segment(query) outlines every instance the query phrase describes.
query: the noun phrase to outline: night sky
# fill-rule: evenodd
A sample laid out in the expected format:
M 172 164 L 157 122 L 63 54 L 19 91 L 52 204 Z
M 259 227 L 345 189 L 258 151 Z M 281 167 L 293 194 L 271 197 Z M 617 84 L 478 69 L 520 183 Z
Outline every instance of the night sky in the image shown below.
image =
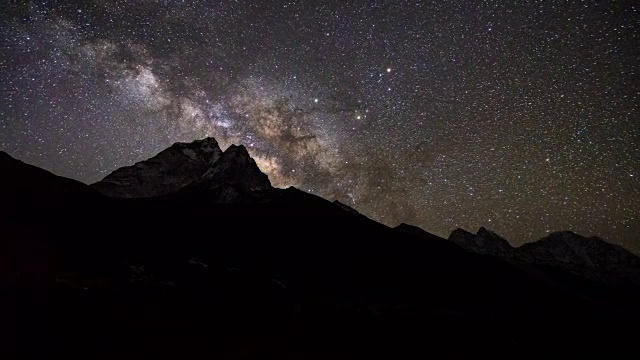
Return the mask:
M 596 235 L 640 252 L 640 41 L 640 14 L 637 2 L 558 1 L 431 1 L 224 1 L 140 1 L 2 1 L 0 33 L 0 148 L 18 159 L 89 184 L 96 181 L 115 169 L 150 157 L 174 143 L 214 136 L 225 150 L 231 143 L 244 144 L 276 187 L 293 186 L 352 206 L 367 216 L 393 226 L 403 221 L 445 237 L 458 226 L 474 231 L 481 226 L 492 229 L 518 245 L 557 230 L 571 230 L 586 235 Z

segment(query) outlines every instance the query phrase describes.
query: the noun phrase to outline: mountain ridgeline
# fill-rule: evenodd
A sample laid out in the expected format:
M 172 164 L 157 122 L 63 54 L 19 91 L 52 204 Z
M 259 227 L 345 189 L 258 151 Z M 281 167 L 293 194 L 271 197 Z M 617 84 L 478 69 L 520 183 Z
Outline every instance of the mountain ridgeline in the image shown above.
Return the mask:
M 540 356 L 551 348 L 575 352 L 611 351 L 609 343 L 623 341 L 629 334 L 617 325 L 639 321 L 640 258 L 622 248 L 597 238 L 585 238 L 570 232 L 553 233 L 536 242 L 515 248 L 500 236 L 482 227 L 476 234 L 457 229 L 446 240 L 407 223 L 391 228 L 369 219 L 343 203 L 329 201 L 294 188 L 274 189 L 243 146 L 231 146 L 223 152 L 213 137 L 189 143 L 177 143 L 149 159 L 117 170 L 91 186 L 55 175 L 0 153 L 0 212 L 7 273 L 4 289 L 12 307 L 9 318 L 11 352 L 85 357 L 126 358 L 142 353 L 168 358 L 212 355 L 227 358 L 384 358 L 422 354 L 509 356 L 535 338 L 539 346 L 528 353 Z M 498 346 L 494 338 L 510 339 Z

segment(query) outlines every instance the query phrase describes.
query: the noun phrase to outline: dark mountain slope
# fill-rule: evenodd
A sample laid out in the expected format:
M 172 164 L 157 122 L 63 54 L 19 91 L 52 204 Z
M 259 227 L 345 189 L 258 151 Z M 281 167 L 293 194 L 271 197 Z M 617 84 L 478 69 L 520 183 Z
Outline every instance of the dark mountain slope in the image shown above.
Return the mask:
M 31 165 L 26 164 L 13 158 L 6 153 L 0 151 L 0 168 L 1 172 L 0 181 L 0 199 L 2 206 L 0 210 L 4 216 L 12 215 L 19 208 L 30 209 L 53 210 L 59 208 L 67 208 L 91 201 L 101 196 L 98 192 L 77 181 L 57 176 L 47 171 Z M 8 208 L 9 203 L 17 208 Z M 32 216 L 41 215 L 33 212 Z
M 434 241 L 441 242 L 446 239 L 444 239 L 430 233 L 416 226 L 407 224 L 406 223 L 402 223 L 394 228 L 394 229 L 399 232 L 421 238 L 426 241 Z

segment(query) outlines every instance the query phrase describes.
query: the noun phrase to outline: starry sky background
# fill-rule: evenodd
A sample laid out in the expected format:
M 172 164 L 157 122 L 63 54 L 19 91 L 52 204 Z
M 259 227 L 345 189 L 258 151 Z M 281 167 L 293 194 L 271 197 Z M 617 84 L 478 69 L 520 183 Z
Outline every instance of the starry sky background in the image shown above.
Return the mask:
M 431 1 L 209 1 L 134 0 L 128 1 L 3 1 L 0 10 L 0 149 L 26 162 L 87 183 L 94 183 L 115 169 L 150 157 L 175 142 L 214 136 L 224 148 L 233 143 L 246 145 L 276 187 L 294 186 L 332 200 L 337 199 L 386 224 L 412 223 L 443 237 L 458 226 L 474 231 L 481 225 L 494 230 L 517 245 L 540 238 L 550 231 L 572 230 L 585 235 L 597 235 L 640 253 L 640 217 L 639 8 L 634 2 L 569 1 Z

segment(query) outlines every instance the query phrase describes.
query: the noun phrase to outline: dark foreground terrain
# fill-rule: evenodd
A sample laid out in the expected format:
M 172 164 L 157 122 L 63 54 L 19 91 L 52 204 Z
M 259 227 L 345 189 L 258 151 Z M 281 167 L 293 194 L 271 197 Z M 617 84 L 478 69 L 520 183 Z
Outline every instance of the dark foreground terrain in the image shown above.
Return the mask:
M 373 221 L 340 204 L 294 189 L 276 189 L 262 185 L 260 176 L 251 179 L 254 164 L 241 146 L 233 158 L 212 161 L 213 171 L 174 192 L 143 198 L 108 197 L 98 183 L 93 187 L 54 175 L 0 153 L 0 232 L 2 239 L 2 294 L 7 310 L 3 314 L 5 347 L 11 357 L 125 359 L 152 358 L 315 359 L 461 357 L 491 356 L 515 358 L 552 357 L 602 354 L 615 359 L 635 348 L 640 320 L 638 287 L 632 276 L 610 277 L 601 282 L 553 264 L 467 251 L 455 243 L 406 225 L 393 229 Z

